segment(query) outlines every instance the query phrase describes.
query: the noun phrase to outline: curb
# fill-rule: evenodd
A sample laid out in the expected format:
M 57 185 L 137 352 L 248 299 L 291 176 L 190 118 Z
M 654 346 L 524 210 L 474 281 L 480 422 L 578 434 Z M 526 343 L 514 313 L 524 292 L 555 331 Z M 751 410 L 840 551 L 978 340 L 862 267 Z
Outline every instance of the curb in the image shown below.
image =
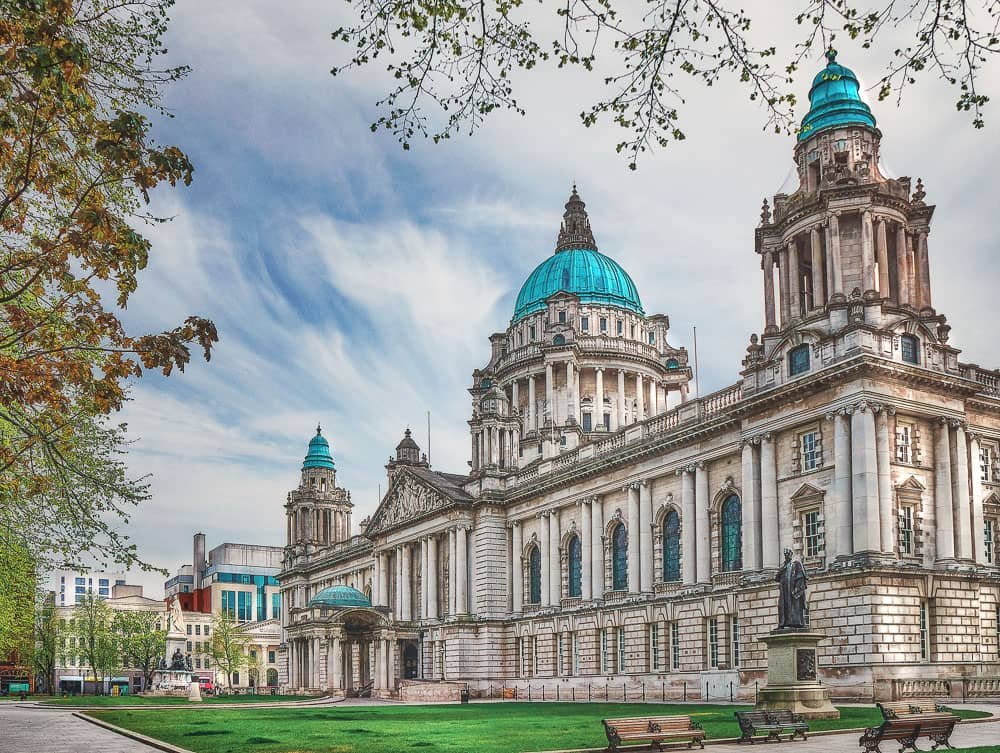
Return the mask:
M 73 716 L 119 735 L 133 740 L 167 753 L 193 753 L 192 751 L 146 736 L 92 717 L 84 713 L 74 711 Z

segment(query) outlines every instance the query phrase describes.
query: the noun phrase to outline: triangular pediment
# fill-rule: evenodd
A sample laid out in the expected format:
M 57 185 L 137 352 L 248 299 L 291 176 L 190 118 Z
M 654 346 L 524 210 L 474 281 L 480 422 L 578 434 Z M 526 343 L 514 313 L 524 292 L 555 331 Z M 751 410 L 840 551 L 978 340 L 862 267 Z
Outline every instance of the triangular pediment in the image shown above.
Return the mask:
M 1000 507 L 1000 497 L 996 492 L 992 492 L 984 501 L 984 505 L 989 505 L 993 506 Z
M 926 491 L 926 487 L 917 479 L 912 475 L 895 487 L 900 490 L 919 492 Z
M 792 495 L 791 499 L 792 501 L 813 500 L 817 498 L 821 498 L 825 495 L 825 491 L 809 483 L 803 483 L 796 492 Z
M 426 515 L 452 506 L 457 500 L 446 494 L 408 468 L 404 468 L 398 472 L 371 519 L 365 531 L 366 535 L 370 537 L 391 529 L 402 527 Z

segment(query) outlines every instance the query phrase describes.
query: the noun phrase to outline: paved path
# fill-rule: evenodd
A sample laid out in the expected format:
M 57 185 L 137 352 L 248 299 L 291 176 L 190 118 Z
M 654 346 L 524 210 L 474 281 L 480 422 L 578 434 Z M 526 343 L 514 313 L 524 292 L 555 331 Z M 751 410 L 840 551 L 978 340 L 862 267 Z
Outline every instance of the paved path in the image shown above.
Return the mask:
M 12 702 L 0 703 L 0 753 L 161 753 L 157 749 L 122 736 L 94 725 L 62 710 L 54 709 L 27 708 Z

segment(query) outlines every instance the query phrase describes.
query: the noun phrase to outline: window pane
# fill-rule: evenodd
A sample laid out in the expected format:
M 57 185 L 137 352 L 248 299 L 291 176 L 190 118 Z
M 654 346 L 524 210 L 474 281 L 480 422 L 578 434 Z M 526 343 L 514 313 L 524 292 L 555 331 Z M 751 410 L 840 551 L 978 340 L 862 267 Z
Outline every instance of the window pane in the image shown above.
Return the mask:
M 680 581 L 680 526 L 679 517 L 676 511 L 671 510 L 664 519 L 663 530 L 663 581 L 668 582 Z
M 619 523 L 614 530 L 612 537 L 613 590 L 623 591 L 628 589 L 628 535 L 624 525 Z
M 910 335 L 904 335 L 901 339 L 901 355 L 903 361 L 913 364 L 919 364 L 919 356 L 918 339 Z
M 569 556 L 568 589 L 570 597 L 580 597 L 582 592 L 581 580 L 582 578 L 582 547 L 580 538 L 575 536 L 570 540 L 569 547 Z
M 789 353 L 789 375 L 794 376 L 808 371 L 810 367 L 810 354 L 808 345 L 802 345 L 792 349 Z
M 725 500 L 722 509 L 722 571 L 727 572 L 739 570 L 742 566 L 741 537 L 741 507 L 739 497 L 732 495 Z
M 540 554 L 538 547 L 532 547 L 529 557 L 529 592 L 530 603 L 540 604 L 541 569 Z

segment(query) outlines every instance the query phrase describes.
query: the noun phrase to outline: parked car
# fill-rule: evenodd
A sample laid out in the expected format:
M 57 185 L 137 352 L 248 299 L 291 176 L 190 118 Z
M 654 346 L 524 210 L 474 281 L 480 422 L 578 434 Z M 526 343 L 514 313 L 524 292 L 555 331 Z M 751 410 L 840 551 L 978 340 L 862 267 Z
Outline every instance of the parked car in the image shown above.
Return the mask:
M 214 683 L 212 679 L 208 678 L 199 678 L 198 682 L 199 686 L 201 692 L 207 694 L 213 694 L 217 691 Z

